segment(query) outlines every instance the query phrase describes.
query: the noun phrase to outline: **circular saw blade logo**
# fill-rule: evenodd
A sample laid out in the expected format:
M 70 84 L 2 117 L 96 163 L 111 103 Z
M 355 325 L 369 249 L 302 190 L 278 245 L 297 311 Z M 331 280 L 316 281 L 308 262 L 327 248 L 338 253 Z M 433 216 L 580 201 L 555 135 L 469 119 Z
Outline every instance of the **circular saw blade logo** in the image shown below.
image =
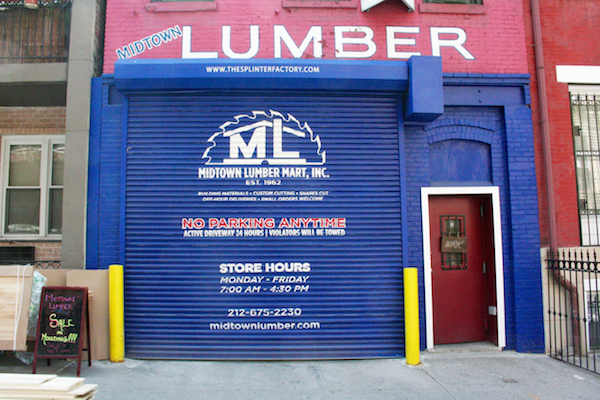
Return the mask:
M 220 131 L 213 134 L 207 141 L 212 144 L 204 153 L 203 158 L 208 159 L 204 165 L 325 165 L 326 155 L 322 148 L 319 136 L 315 135 L 307 123 L 301 124 L 296 118 L 289 114 L 286 116 L 271 109 L 268 113 L 263 111 L 252 111 L 252 115 L 239 115 L 234 117 L 235 121 L 226 122 L 219 127 Z

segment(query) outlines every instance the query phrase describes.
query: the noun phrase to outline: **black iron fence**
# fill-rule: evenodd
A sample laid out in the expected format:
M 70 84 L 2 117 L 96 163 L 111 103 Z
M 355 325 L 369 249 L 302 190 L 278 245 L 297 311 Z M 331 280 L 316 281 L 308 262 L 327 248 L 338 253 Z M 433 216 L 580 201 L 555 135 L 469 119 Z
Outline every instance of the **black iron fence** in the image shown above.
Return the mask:
M 573 364 L 596 373 L 600 374 L 600 263 L 595 250 L 580 249 L 576 250 L 566 250 L 548 254 L 546 302 L 547 316 L 546 322 L 547 340 L 547 349 L 551 357 Z
M 33 63 L 66 62 L 68 57 L 69 37 L 71 14 L 71 0 L 41 0 L 25 4 L 24 0 L 16 1 L 0 0 L 0 63 Z

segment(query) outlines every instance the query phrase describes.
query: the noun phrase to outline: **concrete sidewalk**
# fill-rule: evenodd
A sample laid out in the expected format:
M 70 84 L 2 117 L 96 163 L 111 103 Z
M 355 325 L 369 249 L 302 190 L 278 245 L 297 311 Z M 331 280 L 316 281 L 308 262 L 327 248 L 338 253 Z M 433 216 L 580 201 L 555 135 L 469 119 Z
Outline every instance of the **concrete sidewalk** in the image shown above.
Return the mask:
M 297 399 L 369 400 L 380 399 L 544 399 L 600 399 L 600 376 L 542 355 L 522 354 L 510 351 L 484 351 L 480 352 L 422 352 L 420 366 L 408 366 L 403 359 L 324 361 L 288 361 L 270 362 L 248 361 L 226 362 L 204 361 L 158 361 L 126 359 L 124 363 L 112 363 L 108 361 L 95 361 L 91 368 L 83 363 L 81 376 L 86 378 L 86 382 L 99 384 L 98 400 L 224 399 L 264 400 Z M 52 373 L 61 376 L 76 376 L 76 363 L 72 361 L 53 361 L 49 368 L 43 359 L 38 365 L 38 373 Z M 0 360 L 0 372 L 31 373 L 31 367 L 15 359 L 12 353 L 6 353 Z

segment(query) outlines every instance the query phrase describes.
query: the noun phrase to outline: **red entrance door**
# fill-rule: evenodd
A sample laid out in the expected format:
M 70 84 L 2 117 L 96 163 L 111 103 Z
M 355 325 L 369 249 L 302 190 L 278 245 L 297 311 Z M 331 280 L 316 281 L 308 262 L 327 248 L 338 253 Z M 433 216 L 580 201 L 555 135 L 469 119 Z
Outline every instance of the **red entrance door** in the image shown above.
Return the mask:
M 430 198 L 431 250 L 432 271 L 434 344 L 442 344 L 489 341 L 497 345 L 497 326 L 495 312 L 496 304 L 492 216 L 490 196 L 438 196 Z

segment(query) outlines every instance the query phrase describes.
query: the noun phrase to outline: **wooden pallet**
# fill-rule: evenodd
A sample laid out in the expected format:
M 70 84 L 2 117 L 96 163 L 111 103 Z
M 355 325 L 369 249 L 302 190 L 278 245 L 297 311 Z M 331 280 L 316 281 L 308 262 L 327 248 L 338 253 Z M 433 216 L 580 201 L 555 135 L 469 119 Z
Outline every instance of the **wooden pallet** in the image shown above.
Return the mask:
M 97 391 L 98 384 L 84 384 L 84 378 L 58 377 L 55 375 L 35 375 L 3 373 L 0 376 L 0 399 L 5 400 L 25 400 L 29 399 L 36 400 L 88 400 L 93 399 Z

